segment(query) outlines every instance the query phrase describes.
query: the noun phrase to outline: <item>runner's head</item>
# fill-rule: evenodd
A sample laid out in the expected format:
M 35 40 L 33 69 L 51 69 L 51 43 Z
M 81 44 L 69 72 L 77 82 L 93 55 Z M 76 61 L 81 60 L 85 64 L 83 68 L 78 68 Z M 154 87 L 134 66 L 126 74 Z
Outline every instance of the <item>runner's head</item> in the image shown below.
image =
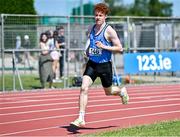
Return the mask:
M 101 12 L 106 15 L 109 13 L 109 8 L 106 4 L 102 3 L 97 3 L 99 4 L 96 4 L 94 9 L 94 13 L 97 12 Z

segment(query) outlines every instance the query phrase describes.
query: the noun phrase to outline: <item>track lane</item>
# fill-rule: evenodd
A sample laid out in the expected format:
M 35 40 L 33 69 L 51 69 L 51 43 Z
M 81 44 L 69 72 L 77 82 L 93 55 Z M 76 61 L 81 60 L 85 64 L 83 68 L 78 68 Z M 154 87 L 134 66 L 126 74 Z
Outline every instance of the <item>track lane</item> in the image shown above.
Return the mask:
M 102 89 L 90 89 L 89 95 L 90 95 L 89 103 L 87 109 L 87 120 L 86 118 L 87 128 L 75 131 L 76 132 L 86 134 L 84 133 L 95 132 L 102 130 L 112 129 L 113 128 L 133 126 L 139 124 L 145 124 L 152 123 L 157 121 L 173 119 L 180 119 L 180 100 L 180 85 L 163 85 L 157 86 L 142 86 L 128 87 L 129 92 L 131 100 L 129 105 L 121 105 L 119 97 L 106 97 Z M 4 130 L 0 130 L 0 136 L 6 135 L 21 136 L 35 135 L 42 136 L 48 135 L 52 136 L 65 135 L 72 135 L 75 133 L 69 130 L 69 123 L 77 117 L 78 111 L 78 98 L 79 90 L 67 90 L 66 94 L 60 91 L 51 91 L 41 92 L 19 93 L 15 93 L 15 96 L 11 93 L 0 95 L 0 111 L 4 113 L 0 113 L 0 128 Z M 126 122 L 128 123 L 126 126 Z

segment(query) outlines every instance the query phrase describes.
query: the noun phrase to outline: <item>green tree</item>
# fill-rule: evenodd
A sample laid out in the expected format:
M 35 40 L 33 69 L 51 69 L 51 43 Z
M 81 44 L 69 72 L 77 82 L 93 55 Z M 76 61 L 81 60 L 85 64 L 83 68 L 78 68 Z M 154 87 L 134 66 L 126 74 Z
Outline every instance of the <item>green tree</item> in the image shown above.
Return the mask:
M 161 4 L 162 10 L 162 14 L 166 16 L 172 16 L 173 11 L 172 10 L 173 4 L 172 3 L 162 2 Z
M 130 10 L 131 15 L 140 16 L 148 16 L 148 0 L 135 0 L 134 4 L 132 8 Z
M 104 0 L 104 2 L 108 4 L 111 10 L 110 15 L 118 15 L 125 16 L 129 15 L 136 16 L 172 16 L 172 8 L 173 4 L 168 2 L 162 2 L 158 0 L 134 0 L 134 4 L 130 5 L 131 6 L 124 5 L 122 0 Z
M 0 0 L 0 13 L 11 14 L 36 14 L 36 12 L 34 6 L 34 0 Z
M 171 3 L 165 2 L 161 2 L 158 0 L 149 0 L 149 5 L 148 3 L 149 7 L 149 16 L 172 16 L 172 8 L 173 4 Z
M 23 39 L 24 35 L 29 35 L 31 39 L 31 47 L 33 47 L 36 45 L 37 37 L 37 30 L 36 25 L 38 21 L 39 20 L 35 17 L 23 16 L 4 16 L 4 23 L 3 21 L 5 27 L 4 28 L 4 44 L 5 48 L 14 48 L 15 46 L 16 36 L 18 35 L 22 37 Z M 35 15 L 36 13 L 34 6 L 34 0 L 0 0 L 0 14 L 28 14 Z
M 123 0 L 104 0 L 104 1 L 110 8 L 110 14 L 108 15 L 115 16 L 124 16 L 129 15 L 129 7 L 128 6 L 123 4 Z

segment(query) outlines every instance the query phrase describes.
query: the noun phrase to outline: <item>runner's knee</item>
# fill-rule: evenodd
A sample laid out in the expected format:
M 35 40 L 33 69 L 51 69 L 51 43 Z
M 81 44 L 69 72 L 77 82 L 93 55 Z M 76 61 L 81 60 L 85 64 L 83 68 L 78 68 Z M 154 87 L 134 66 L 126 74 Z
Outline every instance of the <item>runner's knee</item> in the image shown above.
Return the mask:
M 106 96 L 108 96 L 112 95 L 111 92 L 105 92 Z
M 88 89 L 90 89 L 86 86 L 83 86 L 82 84 L 81 89 L 81 93 L 86 94 L 88 93 Z
M 107 88 L 104 88 L 104 89 L 106 96 L 108 96 L 112 95 L 111 91 L 112 91 L 111 87 Z

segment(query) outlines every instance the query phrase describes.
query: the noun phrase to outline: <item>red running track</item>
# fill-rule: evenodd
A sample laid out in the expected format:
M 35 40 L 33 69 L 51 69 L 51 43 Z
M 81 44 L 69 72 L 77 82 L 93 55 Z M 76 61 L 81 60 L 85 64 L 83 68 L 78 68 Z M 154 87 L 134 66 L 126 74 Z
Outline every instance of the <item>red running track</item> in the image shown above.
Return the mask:
M 78 99 L 79 91 L 78 89 L 70 90 L 41 91 L 27 92 L 5 93 L 0 93 L 0 136 L 75 136 L 78 134 L 84 134 L 110 130 L 118 128 L 125 128 L 143 124 L 148 124 L 161 121 L 168 120 L 180 119 L 180 84 L 175 84 L 171 85 L 137 86 L 128 87 L 128 91 L 130 96 L 130 101 L 128 105 L 122 105 L 120 98 L 116 96 L 105 96 L 104 92 L 102 88 L 91 88 L 89 92 L 89 100 L 86 115 L 86 127 L 79 129 L 75 129 L 68 124 L 75 119 L 78 115 Z

